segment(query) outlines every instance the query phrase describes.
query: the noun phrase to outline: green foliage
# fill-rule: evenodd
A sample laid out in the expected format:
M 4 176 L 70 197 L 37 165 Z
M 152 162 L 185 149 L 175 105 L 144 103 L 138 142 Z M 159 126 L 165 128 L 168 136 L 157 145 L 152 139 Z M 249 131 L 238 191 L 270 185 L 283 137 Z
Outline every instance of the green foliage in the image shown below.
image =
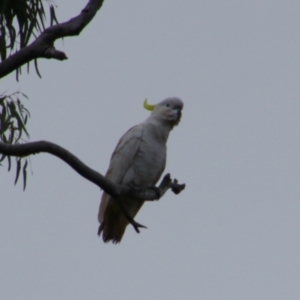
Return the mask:
M 54 0 L 0 0 L 0 63 L 16 52 L 25 47 L 32 42 L 33 38 L 37 38 L 40 33 L 44 31 L 46 27 L 58 22 L 56 18 Z M 27 121 L 30 116 L 29 112 L 19 100 L 27 96 L 19 91 L 11 95 L 0 94 L 0 142 L 10 144 L 16 144 L 25 143 L 29 135 L 26 128 Z M 15 185 L 17 182 L 22 172 L 23 175 L 24 190 L 26 185 L 28 158 L 24 157 L 16 157 L 16 172 Z M 0 154 L 0 167 L 6 160 L 8 164 L 8 171 L 11 171 L 12 161 L 12 157 Z M 33 61 L 37 72 L 40 77 L 37 67 L 37 60 Z M 18 79 L 21 69 L 17 69 L 16 74 Z M 46 14 L 45 3 L 49 9 L 49 13 Z M 46 15 L 49 21 L 46 24 Z M 29 63 L 27 67 L 29 71 Z
M 45 29 L 46 15 L 43 0 L 0 0 L 0 56 L 2 61 L 17 51 L 27 46 L 32 36 L 36 37 Z M 50 26 L 57 22 L 54 4 L 50 0 L 46 0 L 49 7 L 49 24 Z M 20 70 L 17 70 L 17 79 L 19 74 Z
M 0 95 L 0 142 L 11 144 L 19 144 L 27 141 L 23 139 L 24 133 L 28 139 L 29 135 L 27 131 L 26 126 L 30 114 L 28 110 L 24 107 L 20 100 L 21 97 L 28 99 L 26 95 L 20 92 L 17 92 L 11 95 Z M 19 178 L 20 172 L 22 168 L 23 180 L 23 188 L 25 189 L 26 185 L 27 173 L 28 158 L 20 157 L 16 157 L 16 172 L 15 185 Z M 11 169 L 11 156 L 2 155 L 0 158 L 0 166 L 4 160 L 7 159 L 8 165 L 8 171 L 12 170 Z

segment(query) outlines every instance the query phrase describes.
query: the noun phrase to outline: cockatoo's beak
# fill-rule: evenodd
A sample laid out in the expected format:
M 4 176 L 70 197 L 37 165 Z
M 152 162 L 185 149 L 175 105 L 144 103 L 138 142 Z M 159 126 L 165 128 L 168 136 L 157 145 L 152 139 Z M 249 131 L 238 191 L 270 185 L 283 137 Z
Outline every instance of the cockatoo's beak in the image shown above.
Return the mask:
M 144 103 L 143 105 L 146 110 L 153 111 L 155 107 L 155 105 L 151 105 L 149 104 L 147 98 L 146 100 L 145 98 Z

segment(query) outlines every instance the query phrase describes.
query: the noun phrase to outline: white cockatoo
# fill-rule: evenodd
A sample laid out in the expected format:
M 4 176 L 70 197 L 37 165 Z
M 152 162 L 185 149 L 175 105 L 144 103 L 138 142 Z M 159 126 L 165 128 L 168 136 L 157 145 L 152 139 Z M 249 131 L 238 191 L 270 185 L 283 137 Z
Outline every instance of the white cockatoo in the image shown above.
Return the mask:
M 141 188 L 147 188 L 155 186 L 165 168 L 166 162 L 166 145 L 169 134 L 173 127 L 179 123 L 183 106 L 182 100 L 176 97 L 170 97 L 155 105 L 149 105 L 146 98 L 144 102 L 144 108 L 152 111 L 151 115 L 142 123 L 131 128 L 122 136 L 115 149 L 112 155 L 106 177 L 115 184 L 135 186 Z M 100 224 L 98 234 L 100 236 L 102 232 L 103 241 L 116 243 L 120 242 L 128 224 L 128 220 L 120 209 L 116 201 L 109 195 L 103 192 L 98 215 L 98 219 Z M 129 214 L 134 218 L 145 201 L 132 198 L 122 198 L 123 203 Z

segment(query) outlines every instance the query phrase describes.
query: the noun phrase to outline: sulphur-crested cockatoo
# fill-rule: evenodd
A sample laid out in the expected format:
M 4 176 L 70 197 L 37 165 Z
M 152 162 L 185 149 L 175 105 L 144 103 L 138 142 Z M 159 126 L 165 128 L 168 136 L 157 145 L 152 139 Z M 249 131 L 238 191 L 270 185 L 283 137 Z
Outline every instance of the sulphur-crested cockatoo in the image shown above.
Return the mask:
M 135 186 L 141 188 L 153 187 L 159 179 L 166 165 L 166 144 L 169 134 L 173 127 L 179 123 L 183 106 L 182 100 L 176 97 L 172 97 L 166 99 L 155 105 L 149 105 L 145 99 L 144 106 L 145 108 L 152 111 L 151 115 L 142 123 L 131 128 L 122 136 L 112 155 L 108 171 L 107 170 L 106 177 L 115 184 Z M 99 210 L 98 219 L 100 224 L 98 232 L 99 236 L 102 234 L 104 242 L 112 241 L 114 243 L 120 242 L 125 231 L 128 221 L 119 207 L 116 201 L 109 195 L 103 192 Z M 145 201 L 132 198 L 123 198 L 122 200 L 127 211 L 134 218 Z

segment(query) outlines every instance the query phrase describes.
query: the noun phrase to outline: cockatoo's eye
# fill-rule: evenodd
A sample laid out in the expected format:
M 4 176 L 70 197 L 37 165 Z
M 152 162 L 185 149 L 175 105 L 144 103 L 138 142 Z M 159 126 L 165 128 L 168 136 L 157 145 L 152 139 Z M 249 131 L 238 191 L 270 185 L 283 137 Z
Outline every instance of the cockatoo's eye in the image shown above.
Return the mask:
M 171 106 L 167 103 L 166 106 L 167 107 Z

